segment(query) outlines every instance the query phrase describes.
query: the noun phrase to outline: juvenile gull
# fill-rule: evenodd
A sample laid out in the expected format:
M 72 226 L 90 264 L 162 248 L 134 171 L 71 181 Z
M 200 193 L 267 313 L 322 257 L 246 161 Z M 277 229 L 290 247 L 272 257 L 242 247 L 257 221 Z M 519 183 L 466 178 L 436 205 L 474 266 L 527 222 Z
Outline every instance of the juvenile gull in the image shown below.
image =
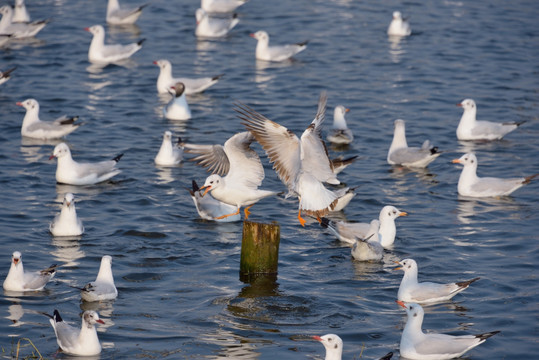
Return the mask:
M 33 99 L 28 99 L 22 102 L 17 102 L 16 105 L 24 107 L 26 111 L 21 128 L 21 134 L 27 137 L 39 139 L 55 139 L 64 137 L 78 128 L 83 123 L 75 123 L 79 116 L 71 117 L 63 116 L 52 121 L 40 121 L 39 114 L 40 106 L 37 100 Z
M 431 147 L 429 140 L 426 140 L 423 144 L 421 148 L 415 147 L 408 147 L 405 132 L 405 124 L 403 119 L 397 119 L 394 123 L 394 134 L 392 142 L 387 155 L 387 162 L 391 165 L 399 165 L 409 167 L 424 168 L 433 161 L 441 154 L 436 147 Z
M 277 62 L 284 61 L 289 59 L 298 53 L 306 49 L 307 45 L 307 41 L 299 43 L 294 44 L 282 45 L 269 45 L 269 36 L 267 32 L 262 30 L 260 30 L 255 33 L 249 35 L 257 40 L 258 40 L 255 53 L 256 59 L 266 61 L 272 61 Z
M 34 272 L 25 272 L 24 269 L 22 259 L 22 255 L 18 250 L 12 253 L 12 259 L 10 269 L 6 278 L 3 283 L 3 288 L 8 291 L 33 291 L 42 290 L 49 281 L 55 276 L 57 265 L 52 265 L 46 269 Z
M 71 193 L 65 193 L 62 207 L 60 213 L 56 215 L 54 219 L 51 223 L 49 228 L 52 235 L 57 236 L 76 236 L 81 235 L 84 231 L 84 227 L 80 218 L 78 218 L 75 206 L 74 195 Z
M 157 81 L 157 89 L 158 93 L 168 93 L 171 86 L 173 86 L 179 82 L 183 83 L 185 86 L 185 94 L 188 95 L 200 93 L 217 83 L 223 74 L 211 77 L 193 78 L 174 78 L 172 75 L 172 66 L 169 60 L 161 59 L 153 62 L 155 65 L 159 66 L 160 72 Z
M 99 317 L 98 313 L 94 311 L 85 311 L 82 316 L 82 325 L 80 329 L 72 326 L 65 322 L 61 317 L 58 310 L 54 310 L 53 316 L 49 315 L 51 324 L 54 330 L 57 340 L 57 342 L 62 351 L 67 354 L 81 356 L 89 356 L 101 353 L 101 345 L 98 338 L 96 328 L 94 327 L 95 323 L 105 324 Z

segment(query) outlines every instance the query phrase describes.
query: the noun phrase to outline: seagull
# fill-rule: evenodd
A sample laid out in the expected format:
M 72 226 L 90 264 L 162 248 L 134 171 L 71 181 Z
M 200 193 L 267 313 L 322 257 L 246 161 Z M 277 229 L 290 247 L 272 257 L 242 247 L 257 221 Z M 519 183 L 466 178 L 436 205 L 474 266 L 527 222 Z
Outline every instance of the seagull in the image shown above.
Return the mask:
M 99 317 L 97 312 L 91 310 L 83 312 L 82 319 L 82 325 L 80 330 L 64 322 L 56 308 L 52 316 L 48 315 L 56 336 L 58 344 L 62 351 L 70 355 L 85 356 L 97 355 L 101 353 L 101 347 L 94 324 L 96 323 L 105 324 Z
M 118 292 L 115 286 L 112 271 L 111 269 L 112 257 L 108 255 L 102 257 L 98 274 L 95 281 L 88 283 L 83 288 L 77 289 L 81 290 L 81 298 L 86 301 L 91 302 L 97 301 L 112 300 L 116 299 L 118 295 Z
M 350 144 L 353 141 L 354 137 L 352 132 L 347 126 L 345 115 L 350 110 L 342 105 L 337 105 L 334 110 L 334 117 L 333 126 L 331 132 L 327 135 L 327 140 L 335 144 L 342 145 Z
M 465 99 L 456 106 L 462 107 L 464 111 L 456 131 L 458 140 L 498 140 L 524 123 L 526 121 L 516 122 L 508 122 L 500 123 L 476 120 L 477 107 L 475 101 L 471 99 Z
M 314 119 L 304 132 L 300 139 L 285 127 L 274 122 L 247 106 L 238 104 L 236 109 L 245 126 L 255 137 L 262 146 L 269 158 L 280 179 L 287 187 L 289 192 L 287 197 L 297 193 L 299 200 L 298 220 L 303 227 L 306 221 L 300 216 L 302 211 L 309 215 L 316 217 L 320 221 L 321 217 L 326 215 L 335 209 L 337 200 L 340 195 L 328 189 L 321 183 L 340 184 L 333 171 L 332 165 L 328 157 L 327 149 L 321 137 L 321 126 L 324 120 L 327 99 L 327 95 L 323 91 L 319 100 L 317 113 Z
M 418 283 L 418 267 L 416 261 L 412 259 L 405 259 L 401 261 L 395 261 L 399 266 L 393 270 L 404 270 L 404 275 L 399 288 L 398 295 L 398 300 L 406 302 L 412 302 L 422 304 L 429 304 L 446 301 L 452 298 L 452 297 L 468 288 L 470 284 L 480 279 L 479 277 L 466 281 L 443 284 L 430 282 L 424 282 Z
M 278 62 L 287 60 L 298 53 L 306 49 L 308 41 L 305 41 L 300 43 L 285 45 L 279 45 L 269 46 L 269 36 L 267 32 L 262 30 L 258 31 L 249 35 L 259 41 L 258 42 L 256 48 L 256 59 L 265 61 L 269 61 Z
M 211 13 L 228 13 L 232 12 L 241 5 L 245 4 L 249 0 L 201 0 L 201 8 L 205 10 L 206 12 Z
M 40 106 L 37 100 L 33 99 L 28 99 L 22 102 L 17 102 L 16 105 L 24 107 L 26 110 L 21 129 L 21 134 L 27 137 L 41 139 L 55 139 L 64 137 L 78 128 L 83 123 L 75 123 L 79 116 L 71 117 L 63 116 L 52 121 L 40 121 L 39 114 Z
M 408 359 L 417 360 L 438 360 L 451 359 L 459 357 L 471 349 L 481 344 L 488 338 L 500 332 L 496 331 L 475 335 L 468 335 L 454 336 L 445 334 L 433 333 L 424 333 L 422 330 L 422 324 L 424 316 L 424 312 L 422 307 L 415 303 L 407 303 L 397 300 L 396 302 L 406 310 L 408 318 L 401 337 L 400 346 L 400 355 Z
M 370 223 L 349 223 L 340 221 L 336 222 L 323 218 L 321 223 L 322 227 L 327 227 L 339 240 L 354 245 L 356 242 L 356 238 L 366 239 L 371 225 Z M 381 241 L 381 245 L 385 248 L 391 248 L 396 235 L 395 219 L 401 216 L 407 216 L 406 212 L 398 210 L 396 207 L 388 205 L 383 207 L 380 212 L 379 217 L 380 226 L 379 231 Z
M 143 8 L 148 5 L 147 4 L 133 8 L 121 8 L 118 0 L 108 0 L 106 19 L 108 24 L 117 25 L 130 25 L 135 23 L 142 13 Z
M 174 78 L 172 75 L 172 66 L 169 60 L 161 59 L 152 63 L 160 67 L 160 72 L 157 81 L 157 89 L 158 93 L 168 93 L 171 86 L 173 86 L 179 82 L 183 83 L 185 86 L 185 94 L 190 95 L 202 92 L 217 83 L 223 74 L 211 77 L 193 78 Z
M 0 34 L 5 35 L 10 35 L 14 38 L 26 38 L 35 36 L 36 34 L 44 28 L 48 21 L 46 20 L 39 21 L 35 21 L 30 23 L 18 23 L 13 22 L 13 11 L 12 7 L 8 5 L 3 5 L 5 6 L 0 7 L 0 14 L 2 14 L 2 18 L 0 21 Z
M 393 18 L 388 28 L 387 33 L 390 36 L 409 36 L 411 33 L 411 29 L 409 23 L 407 19 L 403 19 L 401 13 L 398 11 L 393 11 Z
M 378 261 L 382 260 L 383 254 L 383 248 L 380 242 L 380 238 L 379 231 L 380 224 L 379 220 L 373 219 L 370 224 L 370 227 L 365 238 L 356 237 L 356 241 L 353 246 L 351 252 L 353 258 L 360 261 Z
M 50 225 L 49 229 L 53 236 L 77 236 L 81 235 L 84 231 L 84 227 L 80 218 L 78 218 L 75 206 L 74 195 L 71 193 L 65 193 L 63 204 L 60 213 L 56 215 L 53 221 Z
M 69 147 L 64 143 L 59 143 L 54 149 L 53 153 L 50 157 L 49 160 L 56 158 L 58 159 L 56 174 L 56 181 L 59 183 L 73 185 L 89 185 L 99 183 L 107 180 L 120 173 L 122 171 L 118 169 L 115 166 L 123 155 L 121 154 L 110 160 L 92 163 L 80 163 L 73 160 L 71 154 Z
M 2 72 L 1 70 L 0 73 L 0 84 L 2 84 L 8 81 L 10 78 L 11 73 L 18 67 L 14 67 L 12 68 Z
M 389 149 L 387 157 L 387 162 L 391 165 L 398 165 L 415 168 L 424 168 L 433 161 L 441 154 L 438 150 L 438 147 L 432 147 L 429 140 L 426 140 L 423 144 L 421 148 L 415 147 L 408 147 L 405 132 L 405 124 L 403 119 L 397 119 L 394 123 L 394 133 L 393 140 Z
M 189 189 L 190 194 L 199 215 L 203 219 L 208 220 L 212 220 L 220 222 L 232 222 L 241 220 L 241 215 L 239 214 L 222 218 L 219 217 L 235 212 L 236 210 L 236 206 L 227 204 L 216 199 L 210 193 L 203 196 L 198 185 L 194 179 L 192 182 L 192 190 Z
M 458 194 L 463 196 L 476 197 L 496 197 L 509 195 L 518 189 L 527 184 L 539 174 L 535 174 L 527 177 L 511 178 L 478 177 L 476 173 L 478 164 L 477 159 L 474 153 L 466 153 L 458 159 L 451 160 L 452 162 L 464 165 L 458 183 Z
M 342 339 L 338 335 L 332 334 L 327 334 L 321 337 L 319 336 L 313 336 L 312 338 L 316 340 L 321 342 L 324 346 L 326 350 L 325 360 L 342 360 L 343 343 Z
M 88 52 L 88 58 L 91 63 L 100 64 L 108 64 L 120 62 L 127 59 L 139 50 L 140 50 L 145 39 L 141 39 L 137 43 L 133 43 L 125 45 L 116 44 L 110 45 L 105 43 L 105 29 L 100 25 L 95 25 L 90 27 L 86 27 L 84 30 L 94 34 Z
M 12 19 L 12 22 L 15 23 L 21 22 L 22 23 L 29 23 L 30 21 L 30 17 L 28 12 L 26 8 L 24 0 L 15 0 L 15 4 L 14 11 Z
M 236 14 L 229 18 L 222 18 L 210 17 L 206 11 L 201 8 L 196 10 L 196 23 L 195 36 L 203 38 L 218 38 L 225 37 L 231 29 L 235 27 L 239 22 Z
M 217 200 L 236 207 L 236 211 L 216 217 L 215 219 L 221 219 L 239 214 L 243 205 L 245 218 L 248 219 L 250 207 L 260 200 L 266 197 L 277 195 L 277 192 L 258 189 L 265 176 L 262 164 L 258 155 L 249 145 L 256 139 L 253 135 L 246 131 L 234 135 L 225 142 L 224 146 L 218 145 L 208 145 L 184 144 L 185 152 L 190 153 L 201 154 L 192 160 L 203 166 L 208 167 L 208 171 L 215 171 L 206 180 L 204 186 L 199 190 L 205 190 L 203 196 L 210 191 L 212 196 Z
M 167 119 L 174 120 L 187 120 L 191 118 L 191 112 L 185 96 L 185 84 L 179 82 L 169 88 L 169 93 L 174 96 L 167 105 L 163 109 L 163 114 Z
M 172 143 L 172 131 L 165 131 L 163 136 L 163 140 L 159 151 L 154 160 L 157 165 L 166 166 L 171 166 L 176 165 L 180 163 L 183 157 L 183 149 L 181 146 L 181 138 L 178 139 L 178 142 L 175 147 Z
M 55 264 L 46 269 L 34 272 L 25 272 L 23 267 L 22 254 L 18 251 L 13 252 L 11 266 L 7 276 L 3 284 L 3 288 L 8 291 L 18 291 L 22 292 L 27 291 L 33 291 L 42 290 L 51 279 L 55 276 L 57 265 Z

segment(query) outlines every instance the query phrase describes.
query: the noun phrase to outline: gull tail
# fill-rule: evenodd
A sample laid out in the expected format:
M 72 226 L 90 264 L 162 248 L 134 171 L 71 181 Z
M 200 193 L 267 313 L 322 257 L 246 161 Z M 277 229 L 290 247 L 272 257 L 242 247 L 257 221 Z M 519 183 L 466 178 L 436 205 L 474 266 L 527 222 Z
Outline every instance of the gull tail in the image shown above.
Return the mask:
M 56 264 L 54 264 L 52 265 L 46 269 L 41 270 L 40 272 L 42 275 L 53 274 L 56 272 L 56 268 L 59 266 Z
M 117 163 L 118 163 L 124 154 L 122 153 L 118 155 L 111 160 L 115 161 Z
M 64 321 L 63 320 L 60 315 L 57 309 L 55 309 L 53 313 L 52 319 L 57 323 L 60 322 Z
M 219 80 L 220 78 L 224 76 L 224 74 L 220 74 L 218 75 L 217 75 L 213 77 L 212 78 L 213 81 Z
M 9 77 L 9 76 L 11 73 L 12 72 L 16 69 L 18 68 L 16 66 L 12 68 L 3 72 L 0 72 L 1 77 Z
M 388 353 L 379 359 L 380 360 L 390 360 L 392 358 L 393 354 L 393 352 L 390 352 Z
M 483 341 L 499 333 L 501 331 L 495 331 L 491 332 L 475 335 L 476 338 L 478 338 Z
M 516 125 L 518 127 L 523 124 L 527 122 L 527 121 L 523 120 L 525 121 L 513 122 L 505 122 L 501 124 L 503 125 Z
M 459 282 L 454 283 L 460 288 L 466 289 L 465 288 L 469 287 L 469 285 L 476 281 L 480 279 L 480 277 L 478 277 L 467 281 Z
M 138 47 L 139 46 L 142 46 L 143 42 L 147 39 L 144 38 L 140 40 L 137 42 Z
M 526 177 L 524 181 L 523 180 L 523 184 L 526 184 L 530 182 L 536 177 L 539 176 L 539 173 Z

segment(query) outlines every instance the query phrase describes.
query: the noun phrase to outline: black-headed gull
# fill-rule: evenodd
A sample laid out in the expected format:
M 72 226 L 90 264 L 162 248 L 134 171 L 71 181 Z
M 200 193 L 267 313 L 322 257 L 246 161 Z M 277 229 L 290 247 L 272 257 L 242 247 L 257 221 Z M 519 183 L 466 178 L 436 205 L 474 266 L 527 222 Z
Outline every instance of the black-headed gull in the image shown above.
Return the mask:
M 179 82 L 169 88 L 169 92 L 173 97 L 167 105 L 163 109 L 163 114 L 167 119 L 174 120 L 187 120 L 191 118 L 191 112 L 186 98 L 185 91 L 185 84 Z
M 229 32 L 233 28 L 239 23 L 239 19 L 237 18 L 237 14 L 235 14 L 231 17 L 227 18 L 221 18 L 213 17 L 209 16 L 207 12 L 201 8 L 196 10 L 196 23 L 195 36 L 203 38 L 218 38 L 225 37 Z
M 24 0 L 15 0 L 14 13 L 13 12 L 12 22 L 16 23 L 19 22 L 26 23 L 30 22 L 30 16 L 26 8 Z
M 21 128 L 21 134 L 27 137 L 39 139 L 56 139 L 64 137 L 78 128 L 83 123 L 75 123 L 79 116 L 71 117 L 63 116 L 52 121 L 40 121 L 39 114 L 40 106 L 37 100 L 33 99 L 28 99 L 21 102 L 17 102 L 16 105 L 24 107 L 26 111 Z
M 458 159 L 451 160 L 452 162 L 464 165 L 458 183 L 458 194 L 463 196 L 474 197 L 491 197 L 506 196 L 527 184 L 539 174 L 535 174 L 527 177 L 511 178 L 481 177 L 477 177 L 477 168 L 478 164 L 477 159 L 474 153 L 466 153 Z
M 336 222 L 323 218 L 321 225 L 328 228 L 339 240 L 351 244 L 355 244 L 357 238 L 365 239 L 369 231 L 371 224 L 369 223 L 352 223 L 340 221 Z M 384 248 L 390 248 L 394 242 L 396 231 L 395 219 L 401 216 L 407 216 L 407 212 L 401 211 L 392 205 L 387 205 L 382 208 L 379 214 L 379 219 L 380 225 L 379 232 L 381 240 L 380 241 Z
M 183 150 L 181 138 L 179 138 L 177 143 L 173 145 L 172 140 L 172 131 L 164 131 L 162 143 L 158 153 L 154 160 L 157 165 L 164 166 L 172 166 L 176 165 L 180 163 L 183 157 Z
M 22 255 L 19 251 L 15 251 L 12 255 L 11 265 L 7 276 L 3 284 L 3 288 L 8 291 L 33 291 L 42 290 L 51 279 L 55 276 L 57 265 L 52 265 L 46 269 L 34 272 L 25 272 L 24 269 L 22 259 Z
M 94 325 L 97 323 L 104 324 L 103 320 L 100 319 L 97 312 L 91 310 L 83 312 L 82 319 L 82 325 L 80 329 L 72 326 L 65 322 L 61 317 L 58 310 L 54 310 L 53 316 L 49 315 L 51 324 L 54 330 L 57 340 L 57 342 L 62 351 L 67 354 L 81 356 L 88 356 L 100 354 L 102 349 L 98 338 L 96 329 Z
M 415 147 L 408 147 L 405 132 L 405 122 L 401 118 L 394 121 L 394 134 L 392 142 L 387 155 L 387 162 L 391 165 L 398 165 L 415 168 L 423 168 L 427 166 L 441 154 L 436 147 L 431 146 L 429 140 L 426 140 L 423 144 L 421 148 Z
M 443 284 L 430 282 L 418 282 L 418 267 L 416 261 L 412 259 L 406 259 L 394 262 L 401 265 L 393 270 L 403 270 L 404 274 L 398 290 L 398 300 L 406 302 L 412 302 L 422 304 L 430 304 L 449 300 L 457 294 L 468 288 L 470 284 L 480 279 L 479 277 L 470 280 Z
M 238 104 L 235 110 L 246 127 L 255 137 L 262 146 L 269 158 L 280 179 L 287 187 L 289 192 L 287 197 L 296 194 L 299 198 L 299 204 L 298 219 L 303 227 L 306 221 L 300 216 L 302 211 L 307 214 L 315 217 L 319 220 L 323 216 L 334 210 L 340 194 L 326 189 L 322 182 L 333 184 L 340 184 L 333 171 L 332 165 L 328 157 L 327 149 L 321 137 L 321 126 L 324 120 L 327 100 L 327 96 L 324 91 L 320 97 L 315 118 L 301 136 L 301 140 L 285 127 L 274 122 L 247 106 Z
M 387 34 L 390 36 L 408 36 L 411 34 L 411 30 L 410 25 L 407 19 L 403 19 L 401 13 L 398 11 L 394 11 L 392 20 L 387 30 Z
M 49 229 L 52 235 L 57 236 L 77 236 L 81 235 L 84 231 L 84 227 L 81 219 L 77 215 L 75 204 L 74 195 L 71 193 L 65 193 L 62 207 L 60 213 L 56 215 L 54 219 L 51 223 Z
M 205 10 L 206 12 L 211 13 L 228 13 L 232 12 L 241 5 L 245 4 L 249 0 L 201 0 L 201 8 Z
M 12 19 L 13 17 L 13 11 L 12 7 L 8 5 L 3 5 L 5 6 L 0 7 L 0 14 L 2 14 L 2 18 L 0 21 L 0 34 L 5 35 L 10 35 L 14 38 L 26 38 L 35 36 L 36 34 L 44 28 L 48 21 L 45 20 L 41 21 L 36 21 L 29 23 L 14 23 Z
M 456 106 L 462 107 L 464 111 L 456 131 L 458 140 L 498 140 L 507 134 L 518 128 L 518 127 L 526 121 L 516 122 L 508 122 L 500 123 L 476 119 L 477 109 L 475 101 L 471 99 L 465 99 Z
M 203 196 L 198 185 L 194 179 L 192 182 L 192 190 L 188 189 L 199 215 L 203 219 L 208 220 L 212 220 L 220 222 L 232 222 L 241 220 L 241 214 L 220 218 L 221 216 L 236 212 L 236 206 L 227 204 L 216 199 L 209 193 Z
M 115 166 L 123 155 L 121 154 L 110 160 L 92 163 L 80 163 L 73 160 L 69 147 L 64 143 L 59 143 L 54 149 L 53 153 L 49 159 L 57 158 L 56 182 L 71 185 L 91 185 L 105 181 L 120 173 L 122 171 Z
M 126 45 L 118 44 L 105 44 L 105 31 L 102 25 L 94 25 L 83 29 L 93 34 L 93 36 L 88 53 L 88 58 L 91 63 L 103 65 L 120 62 L 129 58 L 136 52 L 142 48 L 142 44 L 146 39 L 142 39 L 135 43 L 131 43 Z
M 8 81 L 10 78 L 11 73 L 17 68 L 15 67 L 12 68 L 5 71 L 0 71 L 0 84 L 2 84 Z
M 95 280 L 87 284 L 82 288 L 80 288 L 81 292 L 81 298 L 86 301 L 91 302 L 117 299 L 118 293 L 115 285 L 111 267 L 112 257 L 108 255 L 102 257 L 99 271 Z
M 201 154 L 193 159 L 200 165 L 208 167 L 208 171 L 215 172 L 207 178 L 201 190 L 205 189 L 204 196 L 209 190 L 214 198 L 227 204 L 236 206 L 236 211 L 216 218 L 220 219 L 238 214 L 243 206 L 246 220 L 250 214 L 249 208 L 257 202 L 266 197 L 277 195 L 277 192 L 258 189 L 265 176 L 262 164 L 258 155 L 250 146 L 255 139 L 253 135 L 247 131 L 233 135 L 224 145 L 208 145 L 184 144 L 185 151 L 189 153 Z
M 325 360 L 342 360 L 343 343 L 342 339 L 338 335 L 332 334 L 327 334 L 323 336 L 313 336 L 313 340 L 314 339 L 321 342 L 324 346 L 326 350 Z
M 415 303 L 407 303 L 397 300 L 396 302 L 406 310 L 408 318 L 401 337 L 400 346 L 400 353 L 402 357 L 413 360 L 440 360 L 457 358 L 473 348 L 481 344 L 488 338 L 500 332 L 496 331 L 475 335 L 468 335 L 454 336 L 445 334 L 433 333 L 424 333 L 422 329 L 422 324 L 424 316 L 424 312 L 422 307 Z
M 334 110 L 334 118 L 332 128 L 327 136 L 327 140 L 335 144 L 342 145 L 350 144 L 354 138 L 352 131 L 348 128 L 346 120 L 345 115 L 350 110 L 342 105 L 337 105 Z
M 133 8 L 121 7 L 118 0 L 108 0 L 106 18 L 107 24 L 118 25 L 130 25 L 135 23 L 142 13 L 143 8 L 148 5 L 143 5 Z
M 379 220 L 373 219 L 370 224 L 370 227 L 365 238 L 356 237 L 356 241 L 353 246 L 351 250 L 352 257 L 357 260 L 362 261 L 378 261 L 382 260 L 383 256 L 383 248 L 381 244 L 380 239 L 379 230 L 380 224 Z
M 255 55 L 256 59 L 266 61 L 272 61 L 277 62 L 284 61 L 289 59 L 300 52 L 306 49 L 308 41 L 305 41 L 300 43 L 284 45 L 269 45 L 269 36 L 267 32 L 262 30 L 258 31 L 249 35 L 257 40 L 258 40 L 256 48 Z
M 223 74 L 212 77 L 192 78 L 174 78 L 172 75 L 172 66 L 169 60 L 161 59 L 153 62 L 155 65 L 159 66 L 160 72 L 157 81 L 157 90 L 160 94 L 169 92 L 170 87 L 179 82 L 183 83 L 185 86 L 185 94 L 188 95 L 200 93 L 217 83 Z

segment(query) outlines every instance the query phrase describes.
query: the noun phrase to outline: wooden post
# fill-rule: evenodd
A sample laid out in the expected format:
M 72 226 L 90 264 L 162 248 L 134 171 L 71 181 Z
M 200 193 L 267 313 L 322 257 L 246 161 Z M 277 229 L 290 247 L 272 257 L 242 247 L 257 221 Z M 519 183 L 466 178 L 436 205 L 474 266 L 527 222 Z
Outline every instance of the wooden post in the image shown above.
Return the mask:
M 266 224 L 244 221 L 243 228 L 240 267 L 240 280 L 247 281 L 261 274 L 276 274 L 278 266 L 278 253 L 280 241 L 280 227 L 278 223 L 274 222 L 270 224 Z

